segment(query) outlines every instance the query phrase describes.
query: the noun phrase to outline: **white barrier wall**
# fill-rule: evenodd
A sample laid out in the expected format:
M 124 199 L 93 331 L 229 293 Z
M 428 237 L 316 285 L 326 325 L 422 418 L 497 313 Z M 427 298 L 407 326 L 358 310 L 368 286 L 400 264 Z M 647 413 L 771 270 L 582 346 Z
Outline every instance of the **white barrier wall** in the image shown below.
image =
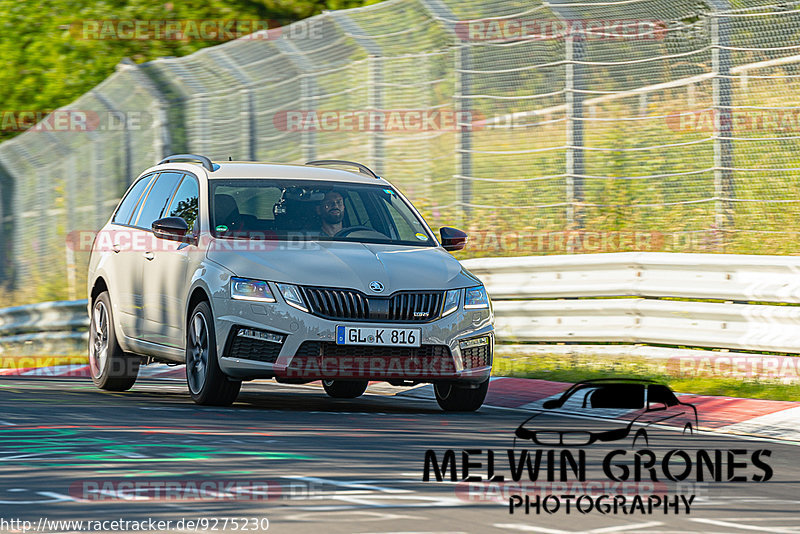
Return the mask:
M 800 353 L 800 307 L 793 305 L 800 303 L 800 257 L 651 253 L 615 253 L 607 254 L 476 259 L 463 261 L 464 266 L 484 281 L 493 300 L 499 341 L 504 342 L 624 342 Z
M 794 353 L 800 354 L 800 269 L 800 257 L 651 253 L 616 253 L 607 254 L 475 259 L 461 263 L 483 280 L 493 300 L 499 343 L 513 343 L 559 342 L 648 344 Z M 15 344 L 67 339 L 84 340 L 88 320 L 85 301 L 73 301 L 0 309 L 0 353 Z

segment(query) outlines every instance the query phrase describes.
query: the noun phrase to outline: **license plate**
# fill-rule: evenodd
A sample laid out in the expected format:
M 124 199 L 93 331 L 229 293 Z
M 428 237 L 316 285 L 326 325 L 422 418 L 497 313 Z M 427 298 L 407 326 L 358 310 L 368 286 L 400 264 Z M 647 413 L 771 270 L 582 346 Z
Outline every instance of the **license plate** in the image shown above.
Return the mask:
M 336 330 L 336 344 L 341 345 L 359 345 L 421 347 L 421 329 L 386 328 L 356 327 L 337 325 Z

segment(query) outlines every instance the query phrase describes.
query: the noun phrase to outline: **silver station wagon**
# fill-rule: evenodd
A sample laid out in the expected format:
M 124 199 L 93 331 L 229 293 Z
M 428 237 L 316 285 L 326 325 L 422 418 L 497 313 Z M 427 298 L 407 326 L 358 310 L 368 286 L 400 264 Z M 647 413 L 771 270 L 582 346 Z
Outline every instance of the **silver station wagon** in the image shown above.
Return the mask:
M 396 188 L 361 164 L 337 160 L 316 161 L 301 165 L 212 161 L 200 155 L 174 155 L 145 171 L 134 181 L 109 220 L 95 238 L 89 263 L 90 365 L 94 384 L 106 390 L 125 391 L 134 385 L 141 363 L 184 363 L 191 398 L 199 404 L 224 405 L 234 403 L 244 380 L 271 378 L 284 383 L 305 383 L 321 380 L 329 397 L 354 398 L 364 393 L 369 381 L 386 381 L 397 387 L 432 382 L 439 405 L 447 411 L 477 411 L 487 394 L 494 344 L 493 314 L 490 301 L 481 282 L 447 252 L 464 248 L 467 234 L 453 228 L 441 227 L 438 240 L 414 207 Z

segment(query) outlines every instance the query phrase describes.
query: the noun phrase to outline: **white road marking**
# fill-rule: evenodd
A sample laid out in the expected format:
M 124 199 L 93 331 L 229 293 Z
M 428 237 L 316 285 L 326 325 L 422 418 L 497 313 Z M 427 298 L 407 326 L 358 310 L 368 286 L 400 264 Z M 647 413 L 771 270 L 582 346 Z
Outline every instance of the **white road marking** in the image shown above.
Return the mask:
M 356 511 L 348 510 L 348 514 L 342 518 L 349 522 L 355 522 L 397 520 L 403 519 L 410 520 L 424 520 L 424 517 L 410 515 L 373 511 Z M 320 521 L 320 512 L 312 513 L 295 514 L 286 516 L 281 520 L 302 521 Z M 328 520 L 337 519 L 341 514 L 334 516 L 329 516 Z M 366 516 L 362 518 L 354 517 L 357 515 Z
M 0 504 L 20 505 L 31 504 L 37 505 L 60 502 L 66 502 L 70 501 L 77 502 L 77 500 L 69 496 L 53 492 L 37 492 L 38 495 L 50 498 L 48 500 L 28 501 L 4 501 L 0 500 Z
M 790 534 L 798 532 L 795 527 L 769 527 L 761 525 L 749 525 L 711 519 L 697 518 L 692 518 L 691 521 L 723 527 L 730 528 L 734 528 L 742 530 L 765 532 L 785 534 Z M 738 518 L 737 521 L 741 521 Z
M 319 484 L 328 484 L 343 487 L 371 490 L 387 493 L 412 493 L 412 491 L 403 489 L 389 488 L 363 483 L 367 481 L 345 481 L 313 477 L 293 476 L 282 476 L 281 478 L 311 482 Z
M 594 534 L 608 534 L 648 528 L 664 524 L 656 521 L 642 523 L 598 528 L 590 530 L 568 531 L 566 530 L 552 529 L 525 524 L 515 524 L 511 523 L 493 524 L 494 527 L 507 530 L 516 530 L 526 532 L 538 532 L 544 534 L 573 534 L 577 533 Z

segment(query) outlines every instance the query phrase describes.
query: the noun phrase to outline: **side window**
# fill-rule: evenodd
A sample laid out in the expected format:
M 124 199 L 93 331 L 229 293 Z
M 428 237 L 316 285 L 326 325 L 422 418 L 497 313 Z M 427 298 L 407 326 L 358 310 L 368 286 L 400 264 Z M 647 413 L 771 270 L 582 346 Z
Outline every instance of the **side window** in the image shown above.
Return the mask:
M 199 188 L 197 180 L 193 176 L 185 175 L 171 203 L 167 213 L 163 216 L 180 217 L 184 219 L 192 232 L 196 230 L 195 226 L 198 216 L 198 212 L 199 206 L 198 202 L 199 196 Z
M 142 178 L 131 188 L 126 196 L 121 202 L 115 214 L 112 222 L 123 225 L 127 224 L 139 201 L 147 186 L 155 175 L 149 175 Z
M 389 224 L 394 227 L 392 233 L 396 234 L 396 238 L 405 241 L 427 241 L 428 237 L 423 227 L 416 219 L 412 219 L 411 215 L 406 206 L 402 204 L 402 201 L 393 195 L 382 195 L 381 197 L 389 216 Z
M 350 222 L 352 226 L 372 226 L 368 224 L 369 218 L 365 208 L 363 200 L 359 194 L 355 193 L 349 193 L 345 200 L 345 212 L 350 218 Z
M 172 172 L 166 172 L 160 174 L 149 191 L 140 210 L 135 226 L 150 230 L 153 222 L 161 217 L 161 215 L 166 209 L 172 198 L 174 192 L 183 174 Z
M 680 403 L 672 391 L 666 386 L 654 384 L 649 386 L 648 391 L 648 403 L 662 403 L 668 406 L 674 406 Z

